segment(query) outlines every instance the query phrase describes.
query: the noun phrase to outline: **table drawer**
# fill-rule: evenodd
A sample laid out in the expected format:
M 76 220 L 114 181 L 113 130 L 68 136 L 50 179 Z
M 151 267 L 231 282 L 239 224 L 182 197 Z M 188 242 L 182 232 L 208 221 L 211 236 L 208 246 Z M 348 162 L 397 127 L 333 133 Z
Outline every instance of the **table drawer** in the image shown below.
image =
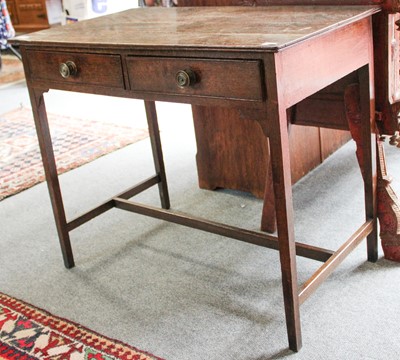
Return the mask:
M 151 57 L 129 56 L 127 60 L 127 66 L 131 91 L 148 92 L 168 94 L 233 99 L 252 101 L 264 101 L 263 82 L 261 61 L 255 60 L 198 59 L 186 58 L 161 58 Z
M 123 72 L 121 62 L 121 57 L 117 55 L 89 54 L 62 52 L 28 51 L 27 56 L 31 78 L 36 80 L 53 81 L 70 84 L 91 85 L 98 85 L 119 88 L 124 88 Z M 75 64 L 75 71 L 64 72 L 64 78 L 61 74 L 60 69 L 61 63 L 66 71 L 65 65 L 69 66 L 71 71 Z

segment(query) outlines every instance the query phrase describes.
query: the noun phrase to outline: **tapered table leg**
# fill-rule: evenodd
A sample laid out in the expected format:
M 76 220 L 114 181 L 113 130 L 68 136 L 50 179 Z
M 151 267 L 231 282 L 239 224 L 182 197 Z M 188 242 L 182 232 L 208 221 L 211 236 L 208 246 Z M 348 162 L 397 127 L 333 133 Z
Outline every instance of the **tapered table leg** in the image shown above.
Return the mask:
M 170 202 L 168 189 L 165 169 L 160 136 L 157 117 L 156 107 L 154 101 L 145 101 L 145 107 L 151 142 L 154 163 L 156 172 L 160 176 L 161 182 L 158 184 L 161 204 L 164 209 L 170 209 Z
M 64 262 L 66 268 L 71 268 L 75 266 L 70 240 L 62 197 L 53 150 L 51 138 L 44 100 L 43 91 L 30 88 L 30 96 L 35 124 L 45 173 L 47 183 L 51 201 L 61 248 Z
M 275 198 L 276 216 L 282 277 L 283 292 L 289 344 L 290 349 L 294 351 L 299 351 L 302 345 L 299 307 L 297 274 L 294 229 L 291 176 L 289 144 L 286 109 L 279 105 L 279 102 L 271 102 L 268 108 L 268 121 L 271 125 L 268 132 L 270 144 L 272 171 Z

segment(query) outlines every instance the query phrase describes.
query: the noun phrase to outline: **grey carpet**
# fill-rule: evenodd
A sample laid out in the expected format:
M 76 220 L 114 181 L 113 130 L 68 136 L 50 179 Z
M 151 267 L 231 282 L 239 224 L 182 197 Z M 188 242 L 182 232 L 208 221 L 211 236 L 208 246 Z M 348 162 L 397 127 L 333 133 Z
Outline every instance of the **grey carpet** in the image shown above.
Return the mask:
M 21 299 L 104 334 L 170 360 L 184 360 L 351 359 L 399 359 L 400 339 L 400 265 L 383 259 L 381 250 L 379 261 L 374 264 L 366 262 L 366 249 L 364 241 L 301 308 L 304 347 L 297 355 L 288 350 L 281 287 L 278 252 L 114 209 L 73 231 L 72 238 L 76 267 L 67 271 L 63 266 L 46 185 L 41 184 L 0 202 L 0 291 Z M 294 187 L 296 231 L 297 240 L 335 249 L 363 222 L 361 178 L 354 156 L 354 145 L 349 143 Z M 198 189 L 195 162 L 195 144 L 188 106 L 160 104 L 160 120 L 167 171 L 173 208 L 255 230 L 259 228 L 261 202 L 246 194 L 230 191 L 212 192 Z M 68 218 L 74 216 L 153 173 L 149 142 L 144 140 L 60 176 Z M 389 173 L 396 177 L 394 186 L 400 194 L 400 149 L 388 148 Z M 303 282 L 314 272 L 320 263 L 298 258 L 299 281 Z M 159 201 L 156 188 L 137 197 L 142 201 L 157 205 Z

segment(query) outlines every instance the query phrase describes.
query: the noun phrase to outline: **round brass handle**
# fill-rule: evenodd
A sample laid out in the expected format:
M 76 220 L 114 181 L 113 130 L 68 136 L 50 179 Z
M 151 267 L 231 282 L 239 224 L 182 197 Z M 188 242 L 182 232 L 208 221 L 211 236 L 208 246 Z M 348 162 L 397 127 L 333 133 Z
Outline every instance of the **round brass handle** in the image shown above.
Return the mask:
M 77 68 L 74 62 L 70 61 L 66 61 L 68 62 L 62 63 L 59 66 L 59 71 L 61 75 L 63 78 L 67 78 L 71 76 L 73 76 L 77 74 Z
M 185 69 L 187 70 L 182 70 L 178 71 L 175 78 L 176 78 L 177 85 L 182 88 L 188 87 L 196 83 L 197 79 L 196 80 L 196 75 L 194 71 L 190 69 Z

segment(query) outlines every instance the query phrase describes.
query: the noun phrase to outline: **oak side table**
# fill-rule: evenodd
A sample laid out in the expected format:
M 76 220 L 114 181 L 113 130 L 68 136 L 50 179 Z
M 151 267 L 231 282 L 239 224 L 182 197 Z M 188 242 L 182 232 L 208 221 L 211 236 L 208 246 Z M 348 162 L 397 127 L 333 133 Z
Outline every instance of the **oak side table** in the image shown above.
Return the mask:
M 68 233 L 84 223 L 114 207 L 176 223 L 265 247 L 279 250 L 287 330 L 290 350 L 298 351 L 302 346 L 299 307 L 359 243 L 367 238 L 368 261 L 377 261 L 376 192 L 376 171 L 374 131 L 373 55 L 371 17 L 381 9 L 374 6 L 274 6 L 266 8 L 259 7 L 159 8 L 135 9 L 62 27 L 58 27 L 18 37 L 15 41 L 20 45 L 44 167 L 65 265 L 68 269 L 75 265 Z M 155 107 L 155 100 L 221 107 L 238 107 L 257 121 L 264 136 L 269 138 L 270 145 L 274 193 L 276 201 L 277 236 L 218 223 L 210 219 L 203 219 L 171 210 Z M 330 250 L 295 242 L 294 231 L 289 149 L 287 109 L 302 100 L 352 73 L 359 87 L 358 97 L 360 137 L 359 141 L 363 149 L 362 156 L 366 220 L 350 238 L 337 250 Z M 143 99 L 145 103 L 155 167 L 155 174 L 76 218 L 67 220 L 58 179 L 43 94 L 52 89 Z M 300 286 L 297 280 L 296 255 L 321 261 L 322 265 L 309 280 Z M 161 208 L 136 203 L 129 199 L 154 185 L 159 185 Z

